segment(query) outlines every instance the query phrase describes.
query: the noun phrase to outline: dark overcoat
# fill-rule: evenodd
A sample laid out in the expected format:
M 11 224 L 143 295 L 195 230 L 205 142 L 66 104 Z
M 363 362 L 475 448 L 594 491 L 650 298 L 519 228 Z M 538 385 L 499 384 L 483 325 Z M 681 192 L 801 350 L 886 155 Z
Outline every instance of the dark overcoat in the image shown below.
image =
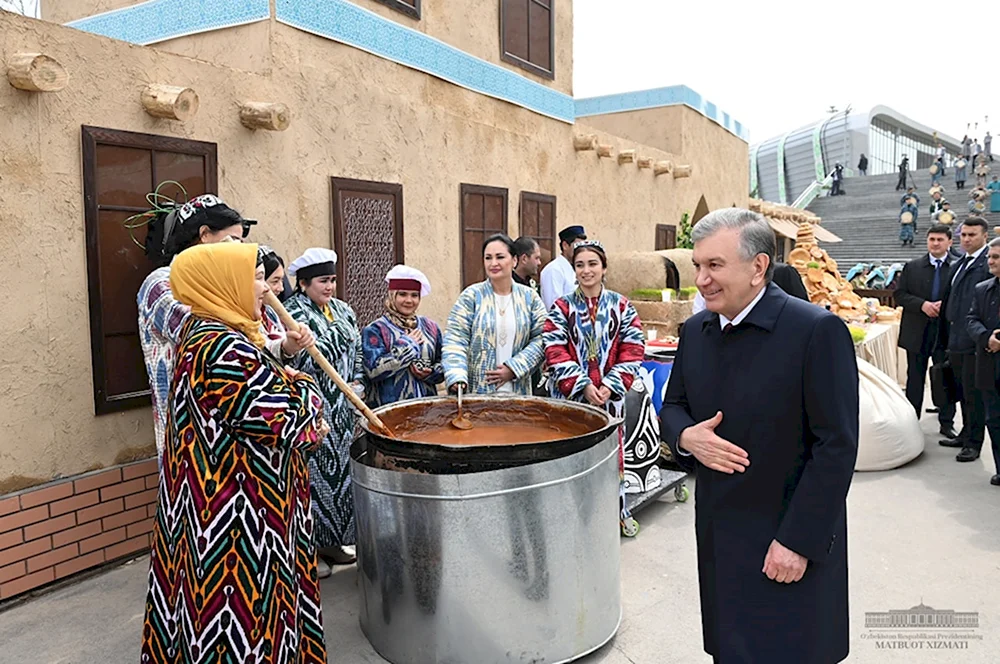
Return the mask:
M 931 298 L 935 269 L 928 254 L 906 263 L 898 280 L 894 295 L 896 305 L 903 307 L 903 312 L 898 342 L 900 347 L 912 352 L 929 354 L 934 351 L 936 340 L 941 338 L 938 329 L 941 319 L 931 319 L 923 312 L 921 306 Z M 952 275 L 951 269 L 954 259 L 946 255 L 939 274 L 940 286 L 937 300 L 942 302 Z M 945 313 L 942 308 L 941 317 Z
M 976 285 L 970 310 L 967 316 L 967 330 L 976 347 L 975 388 L 985 391 L 995 391 L 1000 380 L 1000 353 L 988 353 L 988 342 L 994 331 L 1000 329 L 1000 280 L 994 277 Z
M 718 315 L 706 310 L 689 319 L 684 326 L 661 413 L 661 435 L 677 460 L 696 473 L 696 523 L 704 648 L 725 664 L 772 664 L 778 662 L 825 664 L 842 661 L 849 652 L 846 499 L 856 459 L 859 426 L 857 365 L 849 330 L 841 320 L 820 307 L 791 297 L 772 284 L 744 321 L 723 335 Z M 750 464 L 745 473 L 721 474 L 678 452 L 677 442 L 683 430 L 720 412 L 724 415 L 716 434 L 748 451 Z M 770 580 L 761 570 L 772 539 L 810 560 L 802 580 L 784 585 Z
M 970 355 L 975 354 L 975 344 L 968 332 L 966 318 L 971 308 L 975 286 L 991 277 L 988 267 L 987 258 L 988 249 L 984 251 L 961 272 L 964 257 L 953 265 L 949 286 L 945 290 L 944 300 L 942 306 L 944 314 L 945 324 L 941 326 L 941 333 L 947 341 L 946 347 L 949 352 Z

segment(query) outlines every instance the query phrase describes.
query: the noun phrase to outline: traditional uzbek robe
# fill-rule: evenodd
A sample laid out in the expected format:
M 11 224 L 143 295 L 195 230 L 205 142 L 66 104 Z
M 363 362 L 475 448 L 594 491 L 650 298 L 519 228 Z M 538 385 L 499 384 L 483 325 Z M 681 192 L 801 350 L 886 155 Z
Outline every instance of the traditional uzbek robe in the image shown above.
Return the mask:
M 444 370 L 441 362 L 442 348 L 442 333 L 435 322 L 423 316 L 417 316 L 417 326 L 423 334 L 424 342 L 419 344 L 407 335 L 405 330 L 395 324 L 386 316 L 382 316 L 366 327 L 362 333 L 363 364 L 371 389 L 368 402 L 374 407 L 410 399 L 431 396 L 437 393 L 437 385 L 444 381 Z M 416 362 L 431 369 L 431 374 L 425 379 L 420 379 L 410 370 Z
M 331 429 L 330 434 L 311 456 L 309 463 L 315 521 L 316 542 L 321 548 L 355 544 L 355 522 L 350 473 L 350 447 L 354 439 L 357 416 L 353 406 L 319 366 L 304 352 L 295 360 L 295 366 L 311 374 L 317 382 L 324 397 L 324 416 Z M 316 339 L 316 346 L 346 382 L 363 382 L 361 337 L 355 313 L 347 303 L 332 297 L 329 303 L 330 319 L 305 293 L 297 292 L 284 304 L 290 315 L 301 325 L 308 325 Z
M 992 181 L 985 187 L 990 193 L 990 212 L 995 213 L 1000 212 L 1000 181 Z
M 550 388 L 553 397 L 585 402 L 584 389 L 591 384 L 598 388 L 605 386 L 613 393 L 606 405 L 608 412 L 617 417 L 622 416 L 626 394 L 639 372 L 645 349 L 641 323 L 634 307 L 623 295 L 604 289 L 598 298 L 587 298 L 579 288 L 571 294 L 557 300 L 548 315 L 544 328 L 545 357 L 551 373 Z
M 449 387 L 457 383 L 465 383 L 472 394 L 490 394 L 497 391 L 497 386 L 486 383 L 486 372 L 497 368 L 497 352 L 496 309 L 491 282 L 487 280 L 464 289 L 450 313 L 443 340 L 442 357 L 446 381 Z M 532 394 L 531 376 L 534 369 L 543 361 L 544 353 L 542 337 L 546 314 L 541 298 L 528 287 L 512 283 L 512 304 L 516 322 L 516 332 L 513 343 L 513 354 L 507 365 L 515 375 L 512 385 L 513 392 L 520 395 Z
M 904 205 L 900 211 L 900 227 L 899 238 L 901 242 L 911 242 L 914 240 L 917 222 L 918 208 L 914 205 Z M 910 212 L 913 218 L 912 222 L 907 224 L 902 223 L 902 214 L 906 212 Z
M 190 317 L 190 308 L 174 299 L 170 285 L 170 267 L 162 267 L 151 272 L 143 282 L 137 295 L 139 336 L 150 384 L 155 441 L 158 460 L 162 457 L 165 441 L 165 433 L 171 380 L 174 368 L 174 360 L 181 333 Z M 281 347 L 284 340 L 284 330 L 273 311 L 265 307 L 272 326 L 275 322 L 280 329 L 280 334 L 275 335 L 267 334 L 267 349 L 277 358 L 282 358 Z M 262 325 L 266 331 L 269 321 L 265 317 Z
M 319 664 L 327 661 L 323 630 L 305 451 L 319 444 L 315 423 L 323 404 L 315 383 L 305 374 L 291 381 L 279 364 L 240 333 L 218 322 L 191 318 L 178 348 L 164 453 L 153 538 L 140 662 L 161 664 L 247 662 L 262 664 Z

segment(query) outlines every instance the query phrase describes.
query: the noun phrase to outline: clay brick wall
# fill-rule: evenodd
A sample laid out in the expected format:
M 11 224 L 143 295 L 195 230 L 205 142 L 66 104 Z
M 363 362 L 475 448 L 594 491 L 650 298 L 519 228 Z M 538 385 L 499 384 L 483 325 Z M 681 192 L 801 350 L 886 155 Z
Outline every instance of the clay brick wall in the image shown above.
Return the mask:
M 152 459 L 55 481 L 45 485 L 0 497 L 0 602 L 85 570 L 136 554 L 149 548 L 156 507 L 158 472 L 156 460 Z

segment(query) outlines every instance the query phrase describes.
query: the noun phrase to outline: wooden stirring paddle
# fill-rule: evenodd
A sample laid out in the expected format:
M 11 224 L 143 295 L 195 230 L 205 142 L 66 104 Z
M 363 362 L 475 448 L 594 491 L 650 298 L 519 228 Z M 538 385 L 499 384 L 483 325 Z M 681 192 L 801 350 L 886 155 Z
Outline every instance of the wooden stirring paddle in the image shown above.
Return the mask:
M 458 386 L 457 398 L 458 404 L 458 413 L 457 417 L 451 420 L 452 426 L 462 430 L 468 430 L 474 428 L 473 424 L 463 412 L 462 402 L 464 387 L 461 383 Z
M 396 437 L 392 431 L 357 395 L 352 388 L 348 385 L 315 345 L 305 349 L 309 354 L 345 395 L 348 399 L 365 417 L 379 434 L 392 438 Z M 266 292 L 265 297 L 265 303 L 274 310 L 287 330 L 299 332 L 300 326 L 290 315 L 282 304 L 272 292 Z

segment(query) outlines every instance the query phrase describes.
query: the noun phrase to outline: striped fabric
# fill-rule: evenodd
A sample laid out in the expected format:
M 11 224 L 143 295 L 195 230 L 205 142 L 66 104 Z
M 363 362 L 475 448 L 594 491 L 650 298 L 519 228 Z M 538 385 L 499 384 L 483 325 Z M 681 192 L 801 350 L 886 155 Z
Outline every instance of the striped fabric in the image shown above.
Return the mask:
M 496 391 L 496 387 L 486 383 L 486 372 L 496 369 L 496 308 L 491 282 L 487 280 L 464 289 L 449 316 L 443 343 L 442 359 L 445 371 L 445 382 L 448 387 L 464 382 L 471 394 L 488 394 Z M 512 388 L 516 394 L 531 395 L 531 373 L 543 360 L 542 332 L 545 320 L 545 307 L 536 291 L 514 282 L 512 300 L 516 321 L 513 356 L 507 365 L 515 375 Z
M 314 424 L 323 402 L 314 382 L 305 375 L 292 382 L 269 354 L 262 352 L 243 335 L 219 323 L 192 318 L 179 348 L 159 487 L 140 661 L 149 663 L 194 664 L 249 662 L 275 664 L 320 664 L 326 661 L 310 502 L 309 476 L 304 453 L 319 443 Z

